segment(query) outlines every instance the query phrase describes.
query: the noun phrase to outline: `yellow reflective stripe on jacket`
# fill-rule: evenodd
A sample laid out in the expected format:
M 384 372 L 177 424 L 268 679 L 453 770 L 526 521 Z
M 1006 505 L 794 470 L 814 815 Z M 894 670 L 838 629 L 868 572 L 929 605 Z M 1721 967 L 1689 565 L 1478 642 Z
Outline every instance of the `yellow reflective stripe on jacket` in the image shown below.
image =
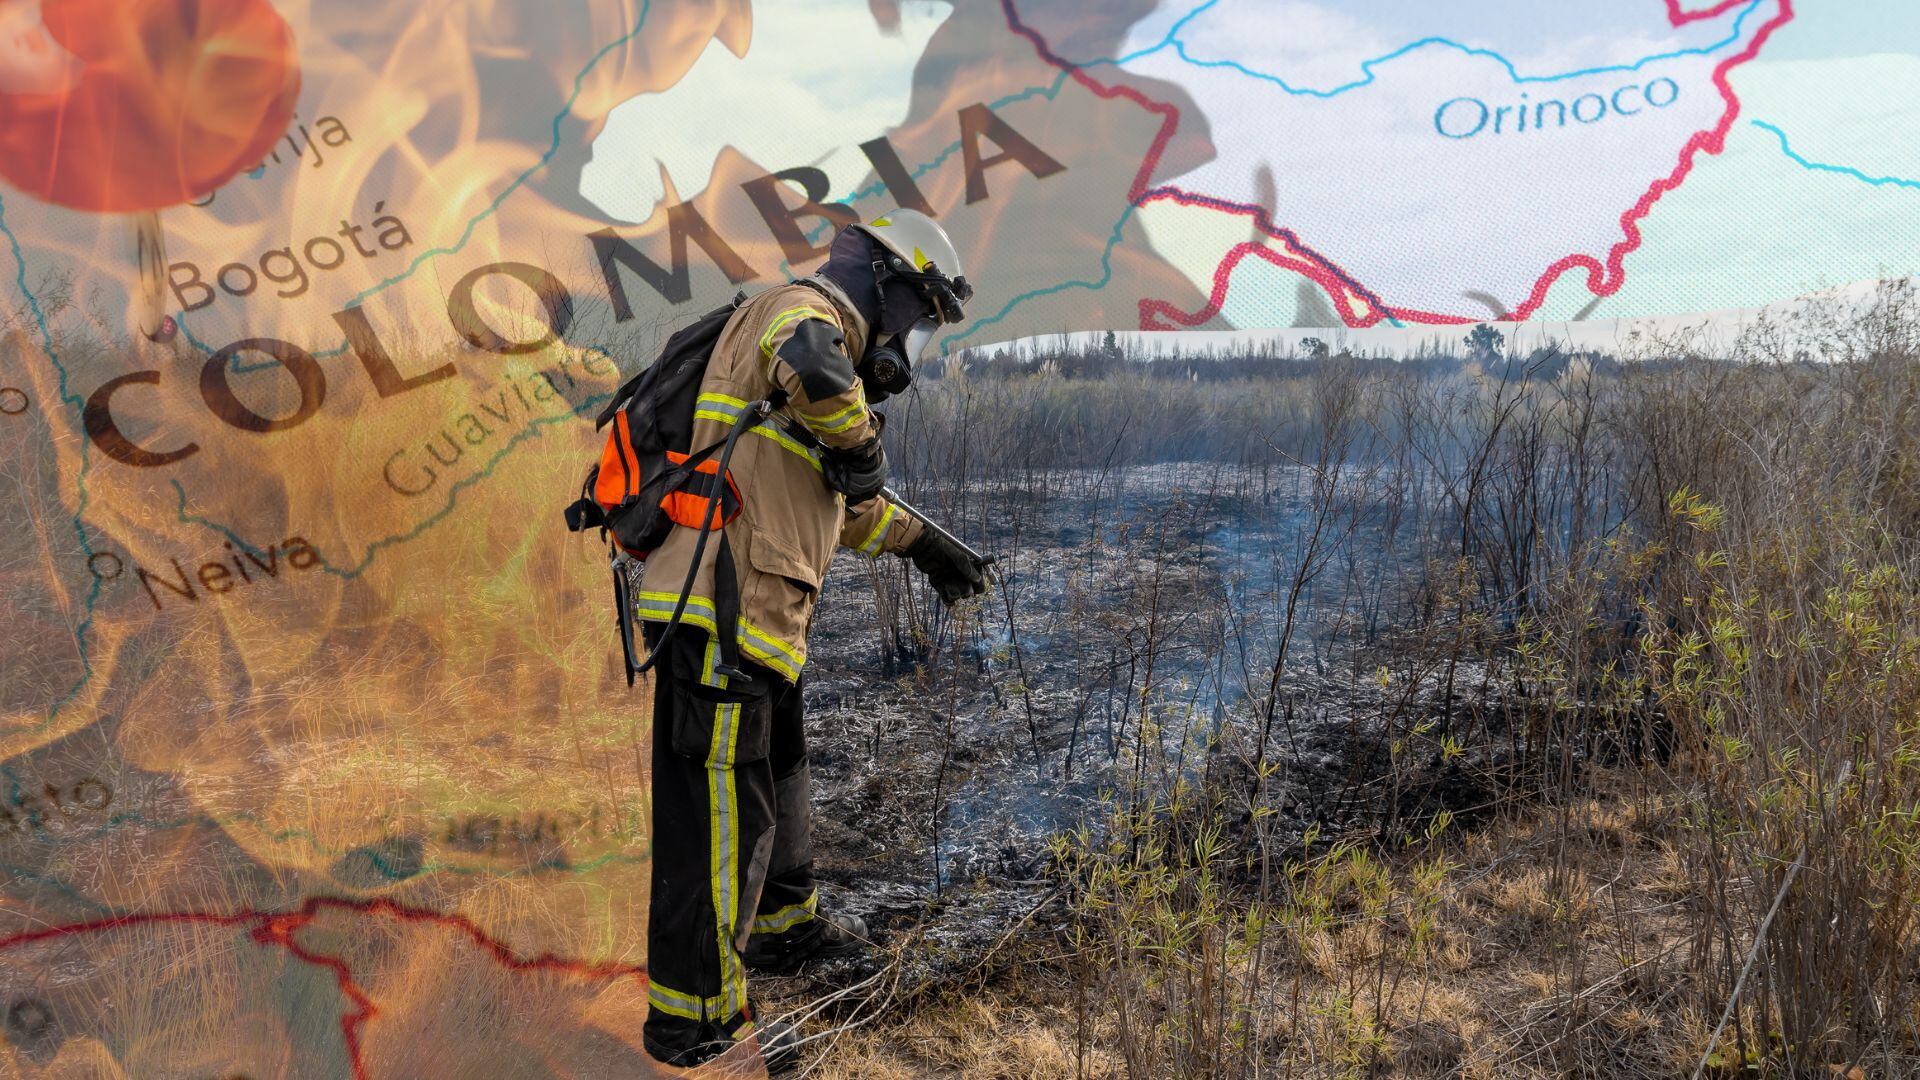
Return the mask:
M 748 653 L 763 659 L 776 669 L 795 677 L 805 661 L 805 654 L 762 630 L 743 617 L 737 619 L 741 647 Z M 772 658 L 772 653 L 778 653 L 778 659 Z
M 739 898 L 738 877 L 740 854 L 738 830 L 738 796 L 734 767 L 741 708 L 740 703 L 716 702 L 706 764 L 708 781 L 710 874 L 722 992 L 721 1010 L 714 1019 L 730 1017 L 744 1009 L 746 1000 L 745 976 L 734 943 Z
M 759 348 L 765 358 L 770 361 L 774 358 L 773 339 L 781 329 L 793 323 L 809 318 L 816 318 L 829 323 L 835 322 L 832 316 L 817 307 L 809 306 L 800 306 L 781 311 L 770 321 L 759 342 Z
M 792 679 L 796 679 L 805 662 L 805 653 L 784 643 L 742 617 L 736 619 L 736 640 L 745 654 Z M 642 591 L 637 594 L 635 601 L 636 614 L 645 621 L 669 622 L 680 594 Z M 682 622 L 705 629 L 711 637 L 719 634 L 712 600 L 696 595 L 690 595 L 681 617 Z
M 864 555 L 877 556 L 880 552 L 888 527 L 897 515 L 897 510 L 891 503 L 887 503 L 875 527 L 859 549 Z
M 802 457 L 817 473 L 823 471 L 819 452 L 806 447 L 777 427 L 763 424 L 751 430 L 756 434 L 770 439 L 791 452 Z
M 639 592 L 635 601 L 636 613 L 644 619 L 651 621 L 669 621 L 679 600 L 678 593 Z M 682 622 L 706 629 L 710 635 L 717 633 L 712 601 L 694 594 L 689 596 L 686 607 L 680 617 Z
M 802 411 L 796 410 L 801 420 L 813 431 L 820 434 L 835 434 L 846 431 L 865 419 L 867 406 L 862 394 L 861 399 L 828 416 L 816 418 Z
M 752 932 L 770 934 L 781 933 L 814 918 L 817 911 L 817 893 L 810 893 L 802 903 L 787 906 L 770 913 L 756 916 L 752 925 Z
M 699 395 L 696 402 L 696 408 L 712 407 L 719 411 L 728 420 L 736 420 L 749 402 L 742 399 L 728 395 L 711 392 L 706 392 Z
M 731 425 L 737 422 L 745 412 L 748 403 L 740 399 L 718 393 L 702 393 L 696 400 L 695 418 Z M 803 445 L 775 425 L 763 423 L 751 429 L 751 433 L 770 439 L 787 450 L 803 458 L 817 471 L 822 471 L 819 452 Z
M 717 393 L 701 393 L 696 400 L 695 418 L 709 420 L 729 426 L 737 422 L 746 410 L 747 402 L 741 399 Z

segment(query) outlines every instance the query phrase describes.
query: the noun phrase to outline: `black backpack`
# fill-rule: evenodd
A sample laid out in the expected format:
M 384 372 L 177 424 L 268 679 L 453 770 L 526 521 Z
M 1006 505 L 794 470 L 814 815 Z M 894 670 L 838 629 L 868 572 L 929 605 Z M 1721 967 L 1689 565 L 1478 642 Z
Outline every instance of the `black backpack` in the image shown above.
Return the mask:
M 678 626 L 711 533 L 732 521 L 740 511 L 743 499 L 726 466 L 738 437 L 763 421 L 780 402 L 757 402 L 742 415 L 725 439 L 694 452 L 690 443 L 699 390 L 718 337 L 747 297 L 742 294 L 670 336 L 657 360 L 623 384 L 595 420 L 596 431 L 612 424 L 598 460 L 588 471 L 579 498 L 563 511 L 568 529 L 575 532 L 598 527 L 610 541 L 616 604 L 629 685 L 664 653 L 665 635 L 644 664 L 636 656 L 632 627 L 632 570 L 664 542 L 675 525 L 700 530 L 687 575 L 665 634 L 670 636 Z M 716 607 L 719 659 L 714 670 L 731 678 L 749 679 L 736 665 L 737 578 L 723 532 L 716 567 Z

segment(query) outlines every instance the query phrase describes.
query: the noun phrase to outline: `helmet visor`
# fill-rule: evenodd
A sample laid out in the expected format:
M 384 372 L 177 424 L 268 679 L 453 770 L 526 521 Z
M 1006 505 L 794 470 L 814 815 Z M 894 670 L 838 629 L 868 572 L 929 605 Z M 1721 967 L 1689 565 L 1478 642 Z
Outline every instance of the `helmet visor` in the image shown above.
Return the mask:
M 930 316 L 919 319 L 904 333 L 900 336 L 900 350 L 911 365 L 918 365 L 923 351 L 931 341 L 941 324 L 939 320 Z

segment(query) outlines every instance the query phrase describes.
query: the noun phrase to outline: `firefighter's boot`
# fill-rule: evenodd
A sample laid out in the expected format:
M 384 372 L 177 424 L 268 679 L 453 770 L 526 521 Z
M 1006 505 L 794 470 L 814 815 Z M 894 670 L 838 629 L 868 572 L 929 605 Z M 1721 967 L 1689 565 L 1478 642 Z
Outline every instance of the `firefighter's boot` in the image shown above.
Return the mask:
M 792 972 L 811 960 L 855 954 L 869 945 L 867 925 L 858 915 L 839 913 L 818 915 L 789 930 L 774 934 L 757 934 L 750 937 L 742 956 L 747 969 L 759 972 L 778 974 Z
M 788 1074 L 795 1070 L 800 1063 L 800 1049 L 801 1039 L 798 1029 L 785 1021 L 773 1020 L 758 1026 L 756 1033 L 763 1060 L 768 1073 L 773 1076 Z

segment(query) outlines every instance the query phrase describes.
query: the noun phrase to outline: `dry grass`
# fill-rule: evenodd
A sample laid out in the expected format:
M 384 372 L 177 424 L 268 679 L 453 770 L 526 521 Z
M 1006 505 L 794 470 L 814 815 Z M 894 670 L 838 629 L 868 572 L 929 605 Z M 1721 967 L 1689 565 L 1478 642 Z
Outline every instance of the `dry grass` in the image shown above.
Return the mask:
M 1116 1076 L 1116 1065 L 1103 1054 L 1092 1053 L 1083 1060 L 1077 1042 L 1072 1011 L 1058 1003 L 1061 986 L 1031 986 L 1012 982 L 994 987 L 992 993 L 950 998 L 921 1008 L 901 1022 L 865 1029 L 842 1038 L 830 1058 L 808 1073 L 819 1080 L 917 1080 L 924 1077 L 964 1077 L 984 1080 L 1070 1076 L 1084 1069 L 1084 1076 Z
M 1588 1056 L 1639 1064 L 1640 1075 L 1679 1075 L 1690 1071 L 1713 1019 L 1672 1001 L 1689 934 L 1686 916 L 1670 897 L 1669 870 L 1677 856 L 1675 831 L 1658 808 L 1619 793 L 1578 802 L 1558 821 L 1539 814 L 1507 815 L 1435 846 L 1459 868 L 1420 943 L 1399 911 L 1368 919 L 1356 912 L 1294 934 L 1264 974 L 1257 1002 L 1273 1075 L 1517 1077 L 1561 1075 L 1552 1047 L 1574 1039 Z M 828 1080 L 857 1077 L 1098 1077 L 1127 1075 L 1124 1061 L 1109 1049 L 1121 1043 L 1118 1016 L 1097 1009 L 1077 1018 L 1063 980 L 1029 972 L 847 1036 L 811 1075 Z M 1381 863 L 1395 893 L 1410 894 L 1426 853 L 1404 853 Z M 1383 956 L 1418 962 L 1384 990 L 1354 974 L 1378 967 Z M 1585 974 L 1578 989 L 1568 979 L 1574 968 Z M 1582 869 L 1557 878 L 1568 863 Z

